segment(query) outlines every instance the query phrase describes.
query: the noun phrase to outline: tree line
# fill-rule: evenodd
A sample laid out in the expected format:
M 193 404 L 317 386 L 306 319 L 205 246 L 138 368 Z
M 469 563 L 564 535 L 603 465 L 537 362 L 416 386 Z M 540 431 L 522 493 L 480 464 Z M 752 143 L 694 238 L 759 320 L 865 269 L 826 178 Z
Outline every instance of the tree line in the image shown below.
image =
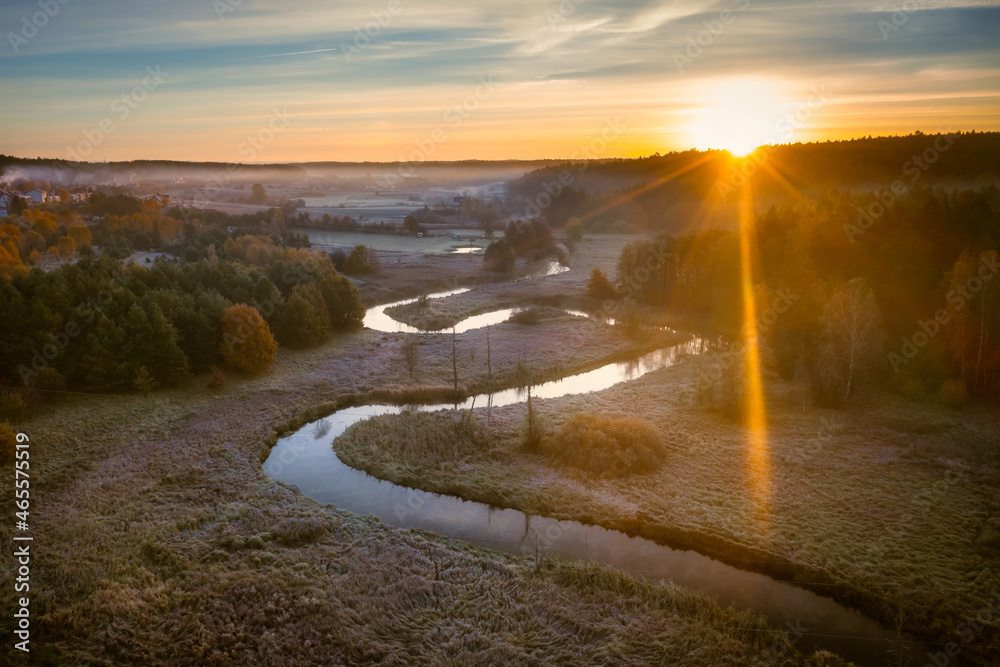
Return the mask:
M 294 348 L 318 344 L 336 331 L 360 327 L 365 313 L 358 293 L 348 279 L 337 272 L 326 253 L 275 246 L 268 237 L 241 237 L 241 247 L 207 259 L 177 264 L 160 259 L 148 266 L 108 258 L 85 258 L 47 273 L 38 269 L 0 280 L 0 317 L 6 324 L 0 332 L 0 384 L 58 391 L 70 387 L 115 391 L 137 387 L 145 383 L 170 384 L 222 364 L 241 370 L 263 370 L 269 363 L 267 337 Z M 243 358 L 239 355 L 265 354 L 265 361 Z M 249 344 L 264 337 L 264 346 Z
M 852 233 L 875 195 L 830 194 L 761 212 L 747 232 L 756 251 L 754 296 L 758 326 L 774 368 L 785 378 L 793 377 L 797 366 L 806 368 L 815 397 L 831 403 L 854 392 L 860 383 L 876 380 L 914 397 L 938 393 L 948 401 L 962 402 L 963 395 L 1000 397 L 1000 264 L 1000 191 L 992 186 L 976 190 L 916 189 L 901 197 L 859 235 Z M 740 238 L 738 231 L 712 229 L 636 242 L 623 249 L 612 296 L 595 276 L 592 294 L 628 298 L 669 309 L 672 314 L 692 316 L 732 342 L 746 338 Z

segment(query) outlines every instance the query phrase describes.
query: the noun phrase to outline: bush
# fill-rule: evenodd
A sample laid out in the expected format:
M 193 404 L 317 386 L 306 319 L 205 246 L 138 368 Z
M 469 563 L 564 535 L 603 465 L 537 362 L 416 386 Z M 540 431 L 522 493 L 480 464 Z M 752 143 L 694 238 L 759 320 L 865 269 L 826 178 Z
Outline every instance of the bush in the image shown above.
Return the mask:
M 330 252 L 329 255 L 331 261 L 338 272 L 344 272 L 346 262 L 348 255 L 342 250 L 338 249 Z
M 45 366 L 34 379 L 33 386 L 36 389 L 47 392 L 63 392 L 66 388 L 66 378 L 57 370 L 50 366 Z M 49 396 L 50 399 L 55 397 Z
M 280 521 L 274 526 L 273 531 L 278 542 L 286 546 L 297 546 L 317 541 L 330 531 L 330 526 L 322 519 L 310 517 L 302 518 L 287 518 Z
M 616 289 L 601 269 L 595 268 L 592 272 L 587 287 L 587 295 L 592 298 L 602 301 L 619 298 L 619 295 Z
M 565 230 L 569 238 L 573 239 L 575 241 L 580 241 L 583 237 L 583 226 L 579 218 L 574 217 L 569 220 L 566 225 Z
M 529 308 L 515 311 L 508 320 L 509 323 L 534 326 L 539 324 L 541 320 L 541 313 L 539 309 L 535 308 Z
M 657 469 L 666 458 L 666 450 L 659 432 L 646 421 L 632 418 L 605 417 L 585 414 L 578 414 L 566 421 L 558 432 L 544 447 L 553 456 L 564 463 L 600 476 L 617 476 L 646 473 Z
M 24 418 L 27 413 L 27 405 L 20 391 L 12 390 L 4 390 L 0 392 L 0 419 L 7 421 L 18 421 Z
M 498 240 L 491 243 L 486 249 L 483 256 L 484 266 L 489 270 L 501 272 L 507 272 L 513 269 L 516 259 L 514 248 L 506 240 Z
M 964 381 L 959 379 L 954 379 L 944 382 L 941 386 L 937 394 L 938 400 L 944 405 L 950 407 L 960 407 L 966 405 L 969 400 L 968 392 Z
M 208 384 L 208 388 L 214 391 L 222 390 L 226 383 L 226 377 L 222 369 L 217 366 L 211 366 L 211 375 Z
M 379 273 L 381 269 L 380 261 L 374 250 L 369 249 L 364 245 L 358 245 L 354 247 L 344 263 L 344 272 L 350 275 L 362 275 Z
M 16 434 L 11 428 L 9 422 L 0 423 L 0 464 L 6 464 L 15 461 L 16 445 Z

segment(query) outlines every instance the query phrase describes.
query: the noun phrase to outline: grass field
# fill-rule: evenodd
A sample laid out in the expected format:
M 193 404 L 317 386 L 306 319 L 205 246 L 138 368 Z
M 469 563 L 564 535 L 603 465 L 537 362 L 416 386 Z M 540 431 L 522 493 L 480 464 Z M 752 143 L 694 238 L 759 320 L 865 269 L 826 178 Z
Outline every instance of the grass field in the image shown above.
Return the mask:
M 434 416 L 384 417 L 356 425 L 334 445 L 345 461 L 390 481 L 559 518 L 574 519 L 697 549 L 733 563 L 804 582 L 884 620 L 902 619 L 907 630 L 923 637 L 958 641 L 965 661 L 996 665 L 1000 652 L 997 614 L 966 642 L 967 621 L 989 607 L 1000 584 L 1000 535 L 996 532 L 1000 507 L 1000 418 L 984 409 L 959 412 L 877 397 L 858 400 L 841 413 L 802 407 L 799 387 L 772 379 L 769 385 L 768 508 L 752 501 L 761 482 L 751 474 L 744 430 L 716 412 L 697 408 L 692 381 L 700 360 L 691 357 L 679 365 L 597 394 L 536 401 L 536 408 L 551 430 L 575 413 L 643 417 L 661 431 L 669 451 L 665 465 L 650 474 L 618 479 L 605 479 L 563 466 L 543 455 L 526 453 L 520 444 L 525 416 L 524 405 L 492 410 L 493 433 L 488 447 L 461 449 L 459 460 L 442 455 L 434 448 L 403 447 L 404 435 L 422 427 L 411 420 L 434 420 Z M 479 410 L 478 424 L 486 423 L 484 411 Z
M 536 573 L 534 563 L 410 531 L 404 531 L 315 502 L 266 478 L 258 463 L 264 444 L 318 406 L 389 387 L 414 387 L 397 356 L 405 336 L 365 331 L 337 336 L 320 348 L 302 352 L 280 349 L 275 367 L 262 378 L 233 378 L 219 394 L 205 389 L 206 377 L 150 395 L 70 395 L 17 427 L 31 436 L 33 548 L 31 602 L 33 664 L 309 665 L 314 664 L 680 664 L 691 665 L 802 664 L 802 658 L 754 616 L 722 609 L 704 597 L 596 567 L 552 562 Z M 513 364 L 529 345 L 539 353 L 540 370 L 591 363 L 597 354 L 621 351 L 623 343 L 611 328 L 588 324 L 575 348 L 537 341 L 520 327 L 494 342 L 500 371 Z M 450 385 L 450 342 L 428 340 L 423 349 L 423 385 Z M 462 337 L 459 362 L 462 384 L 484 383 L 484 342 L 479 332 Z M 4 474 L 0 511 L 13 515 L 12 474 Z M 9 641 L 1 651 L 5 665 L 18 660 Z M 13 608 L 13 586 L 3 586 L 3 608 Z M 13 579 L 13 559 L 3 559 L 3 580 Z M 12 523 L 1 523 L 0 538 L 10 543 Z

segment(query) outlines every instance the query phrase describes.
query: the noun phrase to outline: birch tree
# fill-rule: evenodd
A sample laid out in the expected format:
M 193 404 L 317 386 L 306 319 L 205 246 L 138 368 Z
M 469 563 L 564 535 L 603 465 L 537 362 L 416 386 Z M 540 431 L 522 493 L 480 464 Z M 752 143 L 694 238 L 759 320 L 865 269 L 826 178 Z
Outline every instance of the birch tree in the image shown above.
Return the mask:
M 827 345 L 827 364 L 833 366 L 824 370 L 841 374 L 845 384 L 843 395 L 847 399 L 855 387 L 857 378 L 870 370 L 880 355 L 884 339 L 882 318 L 874 293 L 863 279 L 856 278 L 837 291 L 826 304 L 822 317 Z

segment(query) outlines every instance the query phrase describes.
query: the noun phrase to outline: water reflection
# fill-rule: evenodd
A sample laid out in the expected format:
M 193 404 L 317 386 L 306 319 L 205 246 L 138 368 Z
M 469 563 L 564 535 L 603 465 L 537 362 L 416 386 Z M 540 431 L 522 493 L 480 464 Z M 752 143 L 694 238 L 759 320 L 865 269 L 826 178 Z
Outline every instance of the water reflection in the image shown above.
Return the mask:
M 398 414 L 405 408 L 383 405 L 370 405 L 345 409 L 304 427 L 279 441 L 262 467 L 270 477 L 298 487 L 306 495 L 362 515 L 373 515 L 398 527 L 423 529 L 488 548 L 528 556 L 538 553 L 605 563 L 626 571 L 673 582 L 711 595 L 724 605 L 731 604 L 763 613 L 776 628 L 788 623 L 811 629 L 795 645 L 804 652 L 828 649 L 862 665 L 880 665 L 894 637 L 874 621 L 831 600 L 764 575 L 740 570 L 692 551 L 672 549 L 644 539 L 573 521 L 561 521 L 404 487 L 372 477 L 341 462 L 331 444 L 352 424 L 378 415 Z M 631 361 L 609 364 L 594 370 L 538 385 L 532 393 L 539 398 L 550 398 L 599 390 L 636 378 L 674 363 L 681 355 L 696 353 L 703 344 L 699 338 L 683 344 L 660 350 Z M 475 404 L 501 406 L 521 402 L 523 392 L 513 389 L 470 399 L 458 407 L 471 408 Z M 432 411 L 457 407 L 450 405 L 425 405 L 414 409 Z M 915 646 L 913 656 L 927 647 Z

